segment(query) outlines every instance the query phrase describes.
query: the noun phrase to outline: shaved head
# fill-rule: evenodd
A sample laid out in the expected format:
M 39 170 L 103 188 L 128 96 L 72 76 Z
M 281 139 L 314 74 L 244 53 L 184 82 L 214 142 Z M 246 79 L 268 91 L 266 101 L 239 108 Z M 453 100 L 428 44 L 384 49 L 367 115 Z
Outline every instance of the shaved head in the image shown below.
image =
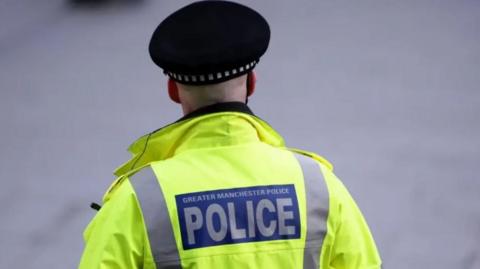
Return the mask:
M 224 82 L 214 84 L 197 86 L 181 84 L 181 83 L 176 82 L 179 92 L 179 96 L 182 105 L 183 113 L 187 114 L 201 107 L 224 102 L 245 102 L 247 95 L 247 74 L 246 74 Z

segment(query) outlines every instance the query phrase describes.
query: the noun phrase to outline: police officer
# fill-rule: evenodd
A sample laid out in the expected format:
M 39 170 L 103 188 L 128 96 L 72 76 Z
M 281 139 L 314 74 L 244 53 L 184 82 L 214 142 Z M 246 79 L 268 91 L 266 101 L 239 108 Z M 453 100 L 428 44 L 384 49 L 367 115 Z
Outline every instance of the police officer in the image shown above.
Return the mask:
M 152 59 L 168 76 L 168 92 L 171 99 L 181 105 L 185 116 L 174 123 L 141 137 L 129 147 L 134 157 L 115 171 L 117 178 L 105 195 L 103 205 L 84 233 L 86 245 L 80 265 L 83 269 L 106 268 L 347 268 L 380 268 L 380 261 L 375 244 L 364 218 L 346 189 L 333 173 L 331 164 L 316 154 L 286 147 L 281 136 L 264 121 L 253 114 L 245 103 L 255 90 L 255 77 L 253 70 L 268 47 L 270 36 L 269 26 L 264 18 L 254 10 L 236 3 L 223 1 L 201 1 L 186 6 L 167 17 L 153 33 L 149 48 Z

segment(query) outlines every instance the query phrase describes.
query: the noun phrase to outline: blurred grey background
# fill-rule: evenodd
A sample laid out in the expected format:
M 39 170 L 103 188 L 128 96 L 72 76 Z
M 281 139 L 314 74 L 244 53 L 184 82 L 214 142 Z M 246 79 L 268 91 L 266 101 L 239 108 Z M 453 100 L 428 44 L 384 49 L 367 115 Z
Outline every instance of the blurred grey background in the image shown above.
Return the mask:
M 480 160 L 480 0 L 434 0 L 266 1 L 239 1 L 256 9 L 271 23 L 272 35 L 270 48 L 257 67 L 258 86 L 250 105 L 254 112 L 283 134 L 288 145 L 317 152 L 330 160 L 360 206 L 373 232 L 386 268 L 480 268 L 480 183 L 478 175 Z M 148 57 L 147 45 L 152 32 L 161 20 L 190 1 L 134 1 L 0 0 L 0 202 L 0 268 L 76 268 L 83 249 L 82 231 L 95 213 L 88 205 L 93 201 L 100 202 L 103 193 L 113 179 L 112 170 L 130 157 L 125 149 L 137 137 L 179 118 L 182 110 L 167 98 L 165 77 Z

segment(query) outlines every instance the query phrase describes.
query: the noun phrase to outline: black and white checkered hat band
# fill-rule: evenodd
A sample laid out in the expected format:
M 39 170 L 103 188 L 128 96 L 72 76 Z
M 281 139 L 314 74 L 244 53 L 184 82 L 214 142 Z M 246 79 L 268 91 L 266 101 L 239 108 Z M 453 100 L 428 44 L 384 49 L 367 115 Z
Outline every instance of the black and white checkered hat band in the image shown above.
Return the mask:
M 189 75 L 174 73 L 168 71 L 164 72 L 175 80 L 179 82 L 183 82 L 187 84 L 205 84 L 214 83 L 227 80 L 238 76 L 245 73 L 254 68 L 258 61 L 253 61 L 240 67 L 225 71 L 221 72 L 212 73 L 196 75 Z

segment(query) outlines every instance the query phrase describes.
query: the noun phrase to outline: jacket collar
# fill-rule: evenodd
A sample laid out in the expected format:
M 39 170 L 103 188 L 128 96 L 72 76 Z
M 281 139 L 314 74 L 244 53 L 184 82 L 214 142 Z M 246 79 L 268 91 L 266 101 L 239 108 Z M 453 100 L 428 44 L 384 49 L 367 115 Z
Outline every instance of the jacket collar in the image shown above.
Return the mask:
M 239 102 L 231 102 L 227 103 L 220 103 L 204 107 L 190 113 L 173 123 L 161 128 L 141 137 L 130 146 L 128 150 L 133 154 L 132 158 L 115 171 L 115 175 L 120 176 L 155 161 L 165 160 L 173 156 L 179 152 L 188 148 L 205 146 L 214 141 L 215 145 L 228 145 L 228 143 L 239 143 L 257 141 L 263 142 L 276 147 L 285 147 L 283 139 L 269 124 L 255 116 L 246 104 Z M 215 139 L 204 139 L 205 137 L 213 138 Z
M 218 103 L 200 108 L 188 114 L 176 121 L 177 122 L 183 121 L 186 120 L 208 114 L 223 112 L 236 112 L 248 114 L 252 116 L 255 116 L 251 110 L 245 103 L 239 102 L 225 102 L 223 103 Z

